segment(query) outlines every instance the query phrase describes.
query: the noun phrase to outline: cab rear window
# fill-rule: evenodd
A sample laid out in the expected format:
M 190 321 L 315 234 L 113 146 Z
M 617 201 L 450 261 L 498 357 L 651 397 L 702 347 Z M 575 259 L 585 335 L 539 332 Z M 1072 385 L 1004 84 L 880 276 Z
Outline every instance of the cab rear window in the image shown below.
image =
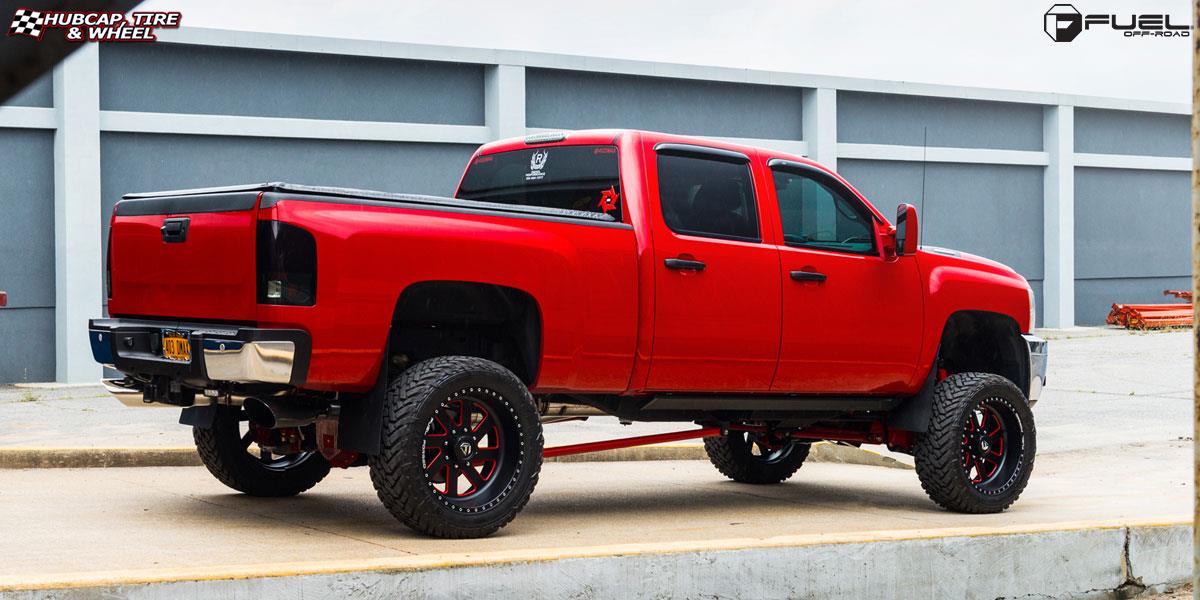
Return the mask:
M 622 221 L 622 203 L 617 147 L 610 145 L 587 145 L 583 146 L 545 146 L 479 156 L 472 161 L 465 174 L 456 197 L 463 199 L 508 204 L 573 210 L 607 214 L 617 221 Z

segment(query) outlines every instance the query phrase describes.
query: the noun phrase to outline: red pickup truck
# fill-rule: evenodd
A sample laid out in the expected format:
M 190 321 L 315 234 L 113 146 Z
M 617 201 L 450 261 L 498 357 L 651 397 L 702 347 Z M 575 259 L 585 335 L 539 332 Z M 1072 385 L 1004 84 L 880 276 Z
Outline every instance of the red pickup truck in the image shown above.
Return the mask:
M 368 464 L 376 492 L 392 515 L 418 531 L 445 537 L 486 536 L 508 523 L 528 501 L 544 456 L 699 436 L 716 468 L 737 482 L 780 483 L 800 468 L 814 441 L 880 445 L 914 455 L 920 482 L 933 500 L 950 511 L 999 512 L 1016 500 L 1029 478 L 1036 450 L 1032 407 L 1045 380 L 1046 343 L 1034 336 L 1034 297 L 1025 279 L 1004 265 L 960 252 L 919 246 L 915 209 L 901 204 L 894 225 L 839 175 L 803 157 L 715 141 L 640 131 L 596 130 L 532 136 L 486 144 L 472 156 L 453 199 L 279 183 L 126 195 L 111 215 L 106 277 L 110 317 L 89 322 L 94 358 L 125 375 L 105 383 L 125 403 L 179 405 L 206 466 L 223 483 L 248 495 L 287 496 L 313 487 L 333 467 Z M 696 422 L 697 431 L 543 449 L 542 424 L 608 414 L 627 421 Z

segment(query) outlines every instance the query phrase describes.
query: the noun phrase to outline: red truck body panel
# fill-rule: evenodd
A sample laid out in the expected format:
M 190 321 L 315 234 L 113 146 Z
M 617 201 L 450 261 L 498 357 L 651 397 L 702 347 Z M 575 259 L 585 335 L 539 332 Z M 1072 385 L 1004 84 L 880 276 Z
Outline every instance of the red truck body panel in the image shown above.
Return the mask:
M 653 349 L 645 390 L 653 391 L 769 391 L 779 351 L 780 329 L 780 287 L 778 249 L 765 243 L 678 234 L 669 228 L 662 217 L 657 165 L 652 159 L 643 161 L 648 202 L 646 218 L 654 245 L 654 254 L 643 257 L 653 267 L 655 290 Z M 666 142 L 687 142 L 691 140 L 674 136 L 644 135 L 640 145 L 641 156 L 654 157 L 654 145 Z M 663 261 L 672 258 L 703 261 L 707 266 L 703 272 L 664 270 Z
M 1010 316 L 1022 331 L 1030 330 L 1027 283 L 1009 268 L 983 259 L 926 252 L 898 258 L 887 248 L 894 226 L 838 175 L 802 157 L 721 142 L 654 133 L 606 130 L 570 133 L 559 145 L 615 144 L 619 152 L 622 223 L 592 222 L 325 199 L 297 194 L 251 210 L 189 214 L 192 227 L 186 244 L 163 244 L 159 228 L 170 215 L 116 217 L 112 229 L 112 315 L 246 322 L 265 328 L 302 329 L 312 337 L 312 354 L 305 389 L 362 392 L 376 382 L 398 297 L 414 283 L 444 281 L 494 284 L 521 290 L 535 299 L 542 324 L 540 362 L 532 392 L 639 394 L 656 391 L 898 395 L 916 392 L 931 369 L 943 327 L 954 311 L 990 311 Z M 660 201 L 654 148 L 661 143 L 685 143 L 741 153 L 750 158 L 761 242 L 676 234 L 666 225 Z M 857 255 L 786 245 L 781 231 L 779 207 L 768 162 L 776 158 L 817 168 L 851 189 L 874 222 L 874 255 Z M 303 227 L 316 239 L 318 287 L 314 306 L 256 304 L 255 223 L 261 220 L 283 221 Z M 531 147 L 521 139 L 483 145 L 473 157 Z M 704 271 L 671 270 L 663 267 L 665 258 L 704 260 Z M 828 276 L 824 283 L 792 280 L 791 271 L 816 271 Z
M 387 327 L 400 294 L 412 284 L 431 281 L 457 281 L 497 284 L 525 291 L 537 300 L 543 326 L 542 357 L 536 389 L 543 391 L 562 390 L 620 392 L 627 388 L 636 338 L 636 311 L 624 309 L 637 304 L 634 233 L 628 228 L 539 221 L 506 217 L 478 216 L 375 206 L 356 207 L 300 200 L 282 200 L 259 217 L 303 224 L 316 238 L 320 254 L 318 303 L 311 307 L 260 306 L 257 323 L 263 327 L 299 327 L 308 330 L 314 341 L 308 388 L 362 390 L 374 383 L 388 332 Z M 338 298 L 332 302 L 321 301 L 325 297 Z

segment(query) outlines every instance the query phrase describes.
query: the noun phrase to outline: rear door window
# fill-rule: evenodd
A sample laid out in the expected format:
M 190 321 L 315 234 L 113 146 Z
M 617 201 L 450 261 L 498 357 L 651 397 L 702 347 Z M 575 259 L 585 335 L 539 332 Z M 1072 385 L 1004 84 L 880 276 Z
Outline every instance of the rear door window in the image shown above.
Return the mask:
M 670 229 L 677 233 L 700 236 L 760 242 L 756 203 L 749 161 L 716 159 L 699 154 L 669 154 L 660 151 L 657 158 L 659 193 L 664 220 Z
M 617 221 L 622 221 L 622 201 L 617 147 L 610 145 L 586 145 L 582 146 L 545 146 L 478 156 L 472 162 L 465 174 L 456 196 L 463 199 L 515 205 L 532 206 L 607 214 Z

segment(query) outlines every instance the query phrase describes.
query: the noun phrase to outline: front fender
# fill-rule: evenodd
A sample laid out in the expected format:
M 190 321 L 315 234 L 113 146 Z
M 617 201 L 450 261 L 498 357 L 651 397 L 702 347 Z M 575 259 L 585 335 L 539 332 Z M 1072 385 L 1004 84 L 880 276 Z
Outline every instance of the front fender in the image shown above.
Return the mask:
M 918 256 L 924 284 L 926 318 L 925 323 L 925 342 L 922 346 L 922 355 L 918 372 L 921 378 L 932 368 L 944 328 L 953 314 L 962 311 L 996 313 L 1013 319 L 1021 332 L 1028 332 L 1032 324 L 1030 320 L 1030 297 L 1026 280 L 1008 267 L 986 259 L 955 253 L 954 255 L 921 251 Z

